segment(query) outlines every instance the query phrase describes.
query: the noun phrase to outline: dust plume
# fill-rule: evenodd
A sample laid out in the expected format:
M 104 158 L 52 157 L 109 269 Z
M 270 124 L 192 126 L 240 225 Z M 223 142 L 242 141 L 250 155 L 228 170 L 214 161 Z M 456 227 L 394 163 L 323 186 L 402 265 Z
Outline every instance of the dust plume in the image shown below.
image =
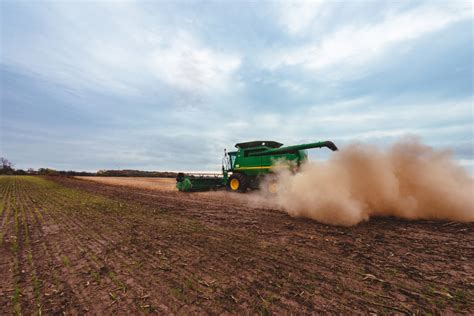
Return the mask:
M 296 217 L 308 217 L 327 224 L 350 226 L 367 220 L 372 216 L 393 216 L 409 219 L 432 219 L 469 222 L 474 220 L 474 179 L 460 166 L 455 163 L 450 152 L 435 150 L 412 138 L 408 138 L 399 141 L 387 149 L 381 149 L 375 146 L 358 143 L 352 144 L 334 153 L 328 161 L 308 162 L 302 165 L 299 171 L 293 174 L 285 167 L 276 167 L 276 196 L 273 197 L 277 207 Z

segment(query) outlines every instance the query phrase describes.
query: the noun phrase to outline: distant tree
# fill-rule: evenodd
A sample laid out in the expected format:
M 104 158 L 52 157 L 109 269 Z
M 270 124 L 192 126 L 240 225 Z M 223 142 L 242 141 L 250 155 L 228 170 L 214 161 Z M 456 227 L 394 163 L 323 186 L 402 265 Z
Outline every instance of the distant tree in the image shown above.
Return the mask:
M 97 175 L 101 176 L 120 177 L 168 177 L 175 178 L 178 174 L 174 172 L 166 172 L 152 171 L 132 170 L 126 169 L 124 170 L 101 170 L 97 171 Z
M 47 168 L 42 168 L 38 169 L 38 174 L 41 175 L 59 175 L 59 172 L 53 169 Z
M 3 157 L 0 157 L 0 174 L 12 174 L 14 170 L 13 169 L 13 163 L 12 163 L 7 159 Z
M 0 157 L 0 167 L 3 169 L 12 169 L 13 167 L 13 163 L 12 163 L 7 159 L 3 157 Z
M 16 169 L 13 173 L 13 174 L 18 175 L 27 175 L 27 172 L 22 169 Z

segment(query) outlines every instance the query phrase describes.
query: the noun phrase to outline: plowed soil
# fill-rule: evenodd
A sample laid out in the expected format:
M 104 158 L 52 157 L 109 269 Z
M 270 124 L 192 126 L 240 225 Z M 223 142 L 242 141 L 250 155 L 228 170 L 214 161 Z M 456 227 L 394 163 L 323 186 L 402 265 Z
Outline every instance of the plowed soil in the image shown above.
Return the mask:
M 78 179 L 1 176 L 0 181 L 0 314 L 79 314 L 210 313 L 257 314 L 364 313 L 392 314 L 417 313 L 474 313 L 474 223 L 466 223 L 400 220 L 393 218 L 376 218 L 354 227 L 339 227 L 324 225 L 311 220 L 291 218 L 281 211 L 256 207 L 238 195 L 222 192 L 194 194 L 110 185 Z

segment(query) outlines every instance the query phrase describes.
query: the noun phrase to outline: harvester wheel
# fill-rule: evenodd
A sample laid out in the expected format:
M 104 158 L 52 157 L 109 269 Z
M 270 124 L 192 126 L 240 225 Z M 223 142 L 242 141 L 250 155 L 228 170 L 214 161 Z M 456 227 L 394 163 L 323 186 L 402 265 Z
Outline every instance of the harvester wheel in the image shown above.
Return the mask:
M 246 192 L 246 191 L 248 187 L 248 180 L 246 176 L 242 174 L 238 173 L 234 173 L 233 175 L 229 177 L 229 179 L 228 186 L 229 190 L 236 192 L 242 192 L 240 193 Z

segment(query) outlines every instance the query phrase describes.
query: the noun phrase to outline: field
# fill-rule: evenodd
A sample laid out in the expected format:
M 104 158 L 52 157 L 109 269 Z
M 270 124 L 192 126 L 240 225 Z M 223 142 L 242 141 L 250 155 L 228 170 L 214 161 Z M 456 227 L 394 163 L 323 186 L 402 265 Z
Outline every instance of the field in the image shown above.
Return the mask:
M 174 178 L 163 178 L 141 177 L 97 177 L 79 176 L 75 178 L 81 179 L 88 180 L 101 183 L 108 184 L 132 187 L 146 189 L 166 191 L 172 191 L 175 189 L 176 181 Z
M 0 181 L 0 314 L 82 314 L 88 312 L 92 314 L 191 313 L 299 314 L 320 312 L 345 313 L 474 313 L 474 224 L 426 221 L 408 221 L 391 218 L 377 218 L 353 227 L 339 227 L 324 225 L 311 220 L 290 218 L 285 212 L 253 206 L 250 199 L 224 192 L 185 194 L 167 188 L 165 179 L 156 191 L 147 179 L 128 180 L 127 185 L 118 185 L 121 180 L 108 184 L 80 179 L 1 176 Z

